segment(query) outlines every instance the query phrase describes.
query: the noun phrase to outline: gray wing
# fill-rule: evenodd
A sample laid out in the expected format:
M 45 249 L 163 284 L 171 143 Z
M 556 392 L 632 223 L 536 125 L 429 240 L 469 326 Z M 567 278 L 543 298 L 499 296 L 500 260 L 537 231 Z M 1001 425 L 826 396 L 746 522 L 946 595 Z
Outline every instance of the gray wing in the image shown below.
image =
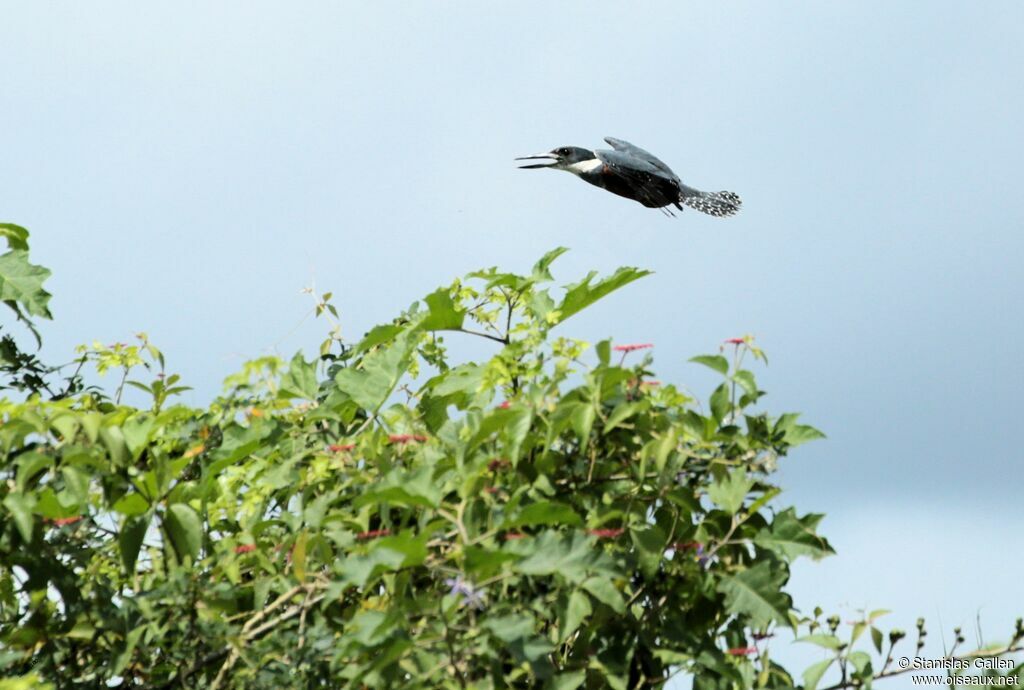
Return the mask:
M 645 205 L 659 207 L 671 204 L 678 206 L 680 181 L 671 171 L 666 172 L 651 162 L 623 151 L 596 150 L 595 155 L 613 174 L 621 179 L 630 187 L 643 195 Z M 631 198 L 637 198 L 630 193 Z
M 669 170 L 667 174 L 664 169 L 647 160 L 623 151 L 596 150 L 594 152 L 597 158 L 608 166 L 616 173 L 631 179 L 648 179 L 654 177 L 670 181 L 677 181 L 676 176 Z
M 605 137 L 605 141 L 615 150 L 646 161 L 671 177 L 678 180 L 678 176 L 663 162 L 652 154 L 626 141 L 612 137 Z

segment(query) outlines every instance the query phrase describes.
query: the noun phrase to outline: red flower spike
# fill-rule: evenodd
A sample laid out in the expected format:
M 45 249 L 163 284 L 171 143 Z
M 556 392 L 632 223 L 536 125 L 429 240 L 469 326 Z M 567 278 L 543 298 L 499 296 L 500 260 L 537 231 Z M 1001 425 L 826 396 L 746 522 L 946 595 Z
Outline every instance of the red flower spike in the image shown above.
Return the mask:
M 493 495 L 498 493 L 499 492 L 499 488 L 494 486 L 484 487 L 484 491 L 489 494 Z
M 641 343 L 639 344 L 631 344 L 617 345 L 613 347 L 614 351 L 626 353 L 643 349 L 653 348 L 653 343 Z
M 757 647 L 738 647 L 736 648 L 732 648 L 727 650 L 727 654 L 734 656 L 745 656 L 758 653 Z
M 328 450 L 333 453 L 344 452 L 350 451 L 354 449 L 356 444 L 354 443 L 347 444 L 333 444 L 328 446 Z
M 688 542 L 675 542 L 672 544 L 672 548 L 677 551 L 682 551 L 690 549 L 698 549 L 703 545 L 699 542 L 695 541 L 690 541 Z
M 506 541 L 522 539 L 527 537 L 529 535 L 519 532 L 509 532 L 504 535 L 504 538 Z
M 390 535 L 390 529 L 378 529 L 376 530 L 372 530 L 359 533 L 356 536 L 358 540 L 367 540 Z
M 237 554 L 243 554 L 251 552 L 255 550 L 257 546 L 250 544 L 243 544 L 235 547 L 234 552 Z
M 500 458 L 495 458 L 488 463 L 488 471 L 495 472 L 509 465 L 509 463 L 507 460 Z
M 739 338 L 733 337 L 735 338 L 729 338 L 723 341 L 726 344 L 740 345 L 746 342 L 744 338 Z
M 418 434 L 391 434 L 388 438 L 389 443 L 393 443 L 402 444 L 412 442 L 424 442 L 428 440 L 426 436 Z
M 507 409 L 511 406 L 511 402 L 507 400 L 506 400 L 499 404 L 498 407 L 500 409 Z
M 622 528 L 605 528 L 603 529 L 593 529 L 588 531 L 590 535 L 600 538 L 615 538 L 621 535 L 625 530 Z
M 71 517 L 51 519 L 44 520 L 58 527 L 60 527 L 68 525 L 73 524 L 83 519 L 82 516 L 73 516 Z

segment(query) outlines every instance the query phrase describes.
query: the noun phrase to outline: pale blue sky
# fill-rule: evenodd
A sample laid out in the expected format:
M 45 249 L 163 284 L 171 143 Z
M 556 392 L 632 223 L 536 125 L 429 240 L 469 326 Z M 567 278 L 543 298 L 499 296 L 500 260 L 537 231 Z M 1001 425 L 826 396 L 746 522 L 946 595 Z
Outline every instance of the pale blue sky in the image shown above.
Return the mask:
M 657 272 L 564 325 L 566 336 L 653 342 L 659 376 L 707 393 L 713 380 L 686 360 L 731 336 L 754 333 L 772 361 L 759 375 L 770 411 L 799 410 L 831 438 L 800 450 L 783 464 L 784 497 L 804 511 L 823 512 L 839 556 L 798 569 L 792 586 L 799 606 L 893 607 L 906 627 L 919 614 L 970 627 L 979 608 L 989 637 L 1001 634 L 1024 603 L 1007 563 L 1021 569 L 1020 453 L 1017 402 L 1023 381 L 1021 160 L 1024 153 L 1024 6 L 1019 3 L 557 3 L 0 3 L 0 216 L 32 230 L 34 260 L 52 268 L 55 322 L 44 326 L 49 361 L 66 357 L 79 342 L 124 340 L 145 329 L 196 391 L 188 401 L 201 404 L 245 357 L 315 347 L 325 326 L 307 318 L 306 284 L 333 291 L 350 339 L 452 277 L 488 264 L 523 269 L 554 245 L 573 248 L 556 266 L 556 277 L 569 283 L 587 270 L 637 264 Z M 746 203 L 739 217 L 723 221 L 688 211 L 673 220 L 558 173 L 516 170 L 511 158 L 560 145 L 598 146 L 606 134 L 630 140 L 656 153 L 693 187 L 736 190 Z

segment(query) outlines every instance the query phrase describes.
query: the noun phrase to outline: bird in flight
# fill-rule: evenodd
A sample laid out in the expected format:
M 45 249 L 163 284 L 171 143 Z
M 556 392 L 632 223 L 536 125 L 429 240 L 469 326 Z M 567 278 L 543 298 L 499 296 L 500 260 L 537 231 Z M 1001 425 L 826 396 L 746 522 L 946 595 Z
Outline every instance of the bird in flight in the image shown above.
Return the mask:
M 590 150 L 573 146 L 560 147 L 545 153 L 516 158 L 516 160 L 542 162 L 520 165 L 521 169 L 536 169 L 545 168 L 568 171 L 587 182 L 620 196 L 635 200 L 647 207 L 660 209 L 668 215 L 674 215 L 667 206 L 674 206 L 681 211 L 683 204 L 703 213 L 718 217 L 731 216 L 739 211 L 742 203 L 738 195 L 729 191 L 703 192 L 683 184 L 680 179 L 666 164 L 650 153 L 623 140 L 607 136 L 605 140 L 614 150 Z

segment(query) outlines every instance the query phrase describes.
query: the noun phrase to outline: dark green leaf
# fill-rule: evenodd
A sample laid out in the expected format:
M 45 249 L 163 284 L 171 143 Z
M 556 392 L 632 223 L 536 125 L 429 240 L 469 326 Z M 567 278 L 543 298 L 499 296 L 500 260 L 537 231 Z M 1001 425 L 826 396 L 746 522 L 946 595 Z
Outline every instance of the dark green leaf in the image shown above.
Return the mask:
M 734 514 L 742 507 L 744 500 L 754 485 L 754 480 L 747 477 L 746 468 L 738 467 L 732 470 L 727 477 L 714 483 L 708 487 L 708 496 L 714 503 L 730 514 Z
M 730 367 L 728 360 L 723 355 L 700 355 L 692 358 L 688 361 L 706 366 L 714 370 L 723 375 L 727 375 Z
M 788 573 L 782 568 L 776 567 L 766 561 L 762 561 L 753 567 L 733 575 L 729 574 L 723 575 L 717 589 L 726 596 L 726 608 L 731 613 L 748 617 L 750 627 L 759 628 L 766 628 L 773 622 L 777 622 L 781 625 L 789 626 L 790 622 L 788 614 L 791 607 L 790 596 L 781 590 L 788 577 Z
M 34 523 L 33 509 L 36 502 L 34 496 L 13 492 L 4 497 L 3 504 L 9 511 L 22 538 L 25 543 L 31 543 Z
M 567 292 L 558 308 L 559 316 L 556 323 L 561 323 L 588 306 L 614 291 L 638 279 L 650 274 L 650 271 L 627 267 L 623 267 L 617 270 L 612 276 L 593 282 L 597 272 L 592 272 L 580 282 L 567 287 Z
M 803 674 L 804 686 L 804 690 L 816 690 L 817 686 L 824 674 L 835 660 L 834 658 L 829 658 L 824 660 L 817 662 L 806 669 Z
M 769 549 L 790 560 L 802 555 L 806 555 L 816 559 L 835 553 L 827 541 L 816 533 L 816 528 L 823 516 L 814 514 L 807 515 L 802 518 L 797 517 L 794 509 L 790 508 L 777 514 L 769 527 L 763 529 L 754 537 L 754 543 L 763 548 Z
M 24 250 L 12 250 L 0 257 L 0 301 L 15 303 L 21 306 L 29 315 L 52 318 L 47 306 L 51 295 L 42 288 L 43 283 L 52 274 L 49 270 L 40 266 L 33 265 L 28 262 L 28 252 Z
M 549 501 L 540 501 L 526 506 L 504 522 L 501 529 L 507 529 L 515 527 L 539 525 L 557 525 L 578 526 L 583 522 L 579 515 L 568 505 Z
M 316 376 L 316 367 L 315 362 L 306 362 L 301 353 L 296 353 L 290 362 L 288 370 L 281 378 L 280 391 L 282 396 L 290 398 L 299 398 L 307 400 L 316 400 L 319 388 Z
M 198 555 L 202 542 L 202 524 L 199 516 L 189 505 L 182 503 L 177 503 L 170 506 L 164 514 L 163 523 L 179 560 L 183 561 L 188 558 L 194 561 Z
M 450 288 L 440 288 L 427 296 L 424 300 L 428 308 L 428 314 L 420 324 L 420 328 L 427 331 L 450 330 L 458 330 L 462 327 L 466 312 L 457 305 L 452 296 Z
M 135 566 L 138 555 L 149 525 L 149 517 L 142 517 L 128 518 L 124 520 L 118 535 L 118 544 L 122 562 L 126 573 L 135 574 Z
M 408 366 L 413 347 L 412 336 L 406 332 L 398 336 L 391 344 L 369 353 L 362 359 L 360 367 L 342 369 L 334 378 L 340 390 L 350 396 L 353 401 L 368 412 L 375 413 L 385 401 Z

